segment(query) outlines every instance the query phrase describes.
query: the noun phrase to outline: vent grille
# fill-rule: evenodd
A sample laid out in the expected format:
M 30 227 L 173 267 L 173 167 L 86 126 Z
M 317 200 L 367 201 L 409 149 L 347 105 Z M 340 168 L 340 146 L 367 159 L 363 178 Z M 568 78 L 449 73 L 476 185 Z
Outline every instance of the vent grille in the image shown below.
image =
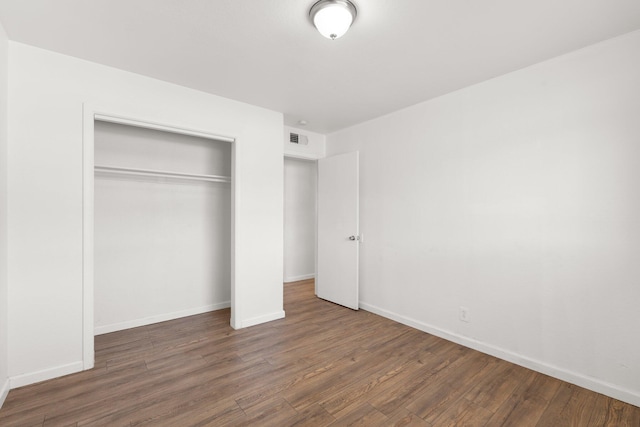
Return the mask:
M 304 145 L 308 145 L 309 141 L 308 136 L 299 134 L 297 133 L 290 132 L 289 137 L 289 142 L 293 144 Z

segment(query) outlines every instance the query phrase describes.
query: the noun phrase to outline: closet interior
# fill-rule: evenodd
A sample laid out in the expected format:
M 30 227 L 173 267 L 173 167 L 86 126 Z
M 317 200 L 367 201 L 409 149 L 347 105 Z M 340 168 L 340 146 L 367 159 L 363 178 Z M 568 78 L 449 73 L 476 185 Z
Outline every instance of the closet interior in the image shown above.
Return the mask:
M 94 331 L 96 335 L 228 307 L 231 296 L 231 169 L 232 143 L 225 141 L 96 120 L 94 144 L 95 179 L 94 184 Z

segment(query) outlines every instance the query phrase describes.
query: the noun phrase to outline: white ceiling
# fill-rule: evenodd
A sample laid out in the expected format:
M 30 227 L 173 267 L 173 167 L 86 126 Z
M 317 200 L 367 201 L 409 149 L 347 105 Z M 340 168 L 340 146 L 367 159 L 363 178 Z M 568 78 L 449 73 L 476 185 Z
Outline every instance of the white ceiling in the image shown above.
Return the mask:
M 308 12 L 314 0 L 0 0 L 0 19 L 10 39 L 275 110 L 285 113 L 285 123 L 296 127 L 299 119 L 308 120 L 308 130 L 328 133 L 627 32 L 640 29 L 640 0 L 354 0 L 359 14 L 351 30 L 341 39 L 331 41 L 319 35 L 308 20 Z

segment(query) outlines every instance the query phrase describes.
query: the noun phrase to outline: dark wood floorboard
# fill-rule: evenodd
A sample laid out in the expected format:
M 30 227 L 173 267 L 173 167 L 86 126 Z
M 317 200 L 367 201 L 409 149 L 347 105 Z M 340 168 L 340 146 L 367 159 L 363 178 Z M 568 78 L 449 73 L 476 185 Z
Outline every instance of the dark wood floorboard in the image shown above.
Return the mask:
M 315 298 L 313 280 L 285 284 L 285 319 L 236 331 L 229 326 L 229 310 L 223 310 L 99 336 L 95 339 L 96 367 L 92 370 L 12 390 L 0 412 L 0 426 L 351 426 L 519 426 L 551 427 L 560 426 L 619 426 L 640 427 L 640 408 L 607 397 L 466 348 L 364 311 L 354 311 Z

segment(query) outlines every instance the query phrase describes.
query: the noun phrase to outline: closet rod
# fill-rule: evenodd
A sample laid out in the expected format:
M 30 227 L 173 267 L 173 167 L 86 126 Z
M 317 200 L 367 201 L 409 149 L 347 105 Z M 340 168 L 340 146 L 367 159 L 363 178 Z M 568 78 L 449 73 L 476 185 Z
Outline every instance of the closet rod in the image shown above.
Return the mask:
M 104 173 L 128 175 L 141 176 L 158 177 L 175 178 L 189 180 L 229 183 L 231 182 L 231 178 L 227 176 L 195 174 L 147 169 L 129 168 L 100 165 L 95 165 L 94 170 L 95 172 Z

